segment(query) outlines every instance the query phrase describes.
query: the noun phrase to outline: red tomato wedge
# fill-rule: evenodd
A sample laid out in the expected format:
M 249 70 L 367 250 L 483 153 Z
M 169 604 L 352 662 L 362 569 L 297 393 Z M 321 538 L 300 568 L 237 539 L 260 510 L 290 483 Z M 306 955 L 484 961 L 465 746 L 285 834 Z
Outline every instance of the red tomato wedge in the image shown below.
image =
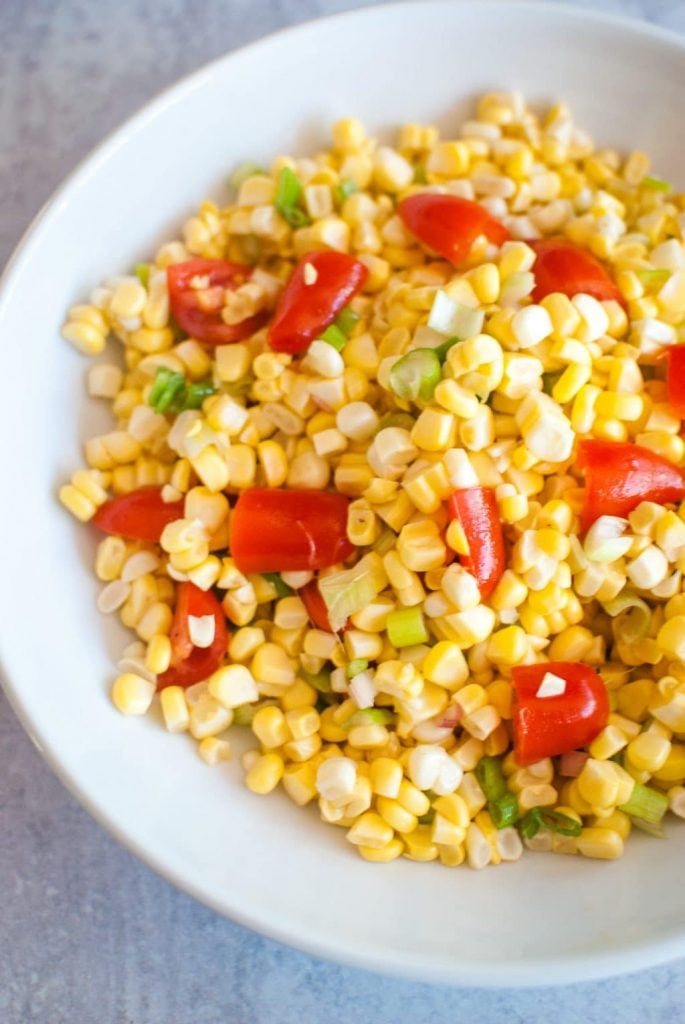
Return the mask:
M 581 663 L 563 662 L 553 662 L 512 668 L 512 679 L 516 698 L 513 709 L 514 750 L 517 762 L 523 766 L 586 746 L 596 737 L 606 724 L 609 716 L 609 700 L 604 682 L 594 669 Z M 565 692 L 554 696 L 537 696 L 541 683 L 548 672 L 566 682 Z
M 162 488 L 155 486 L 141 488 L 119 497 L 113 498 L 99 507 L 92 520 L 97 527 L 107 533 L 117 535 L 128 539 L 159 542 L 164 527 L 175 520 L 184 517 L 184 501 L 164 502 L 161 495 Z
M 310 620 L 316 628 L 329 632 L 333 632 L 330 622 L 327 608 L 320 591 L 317 580 L 313 579 L 297 592 L 303 602 Z
M 341 495 L 325 492 L 253 488 L 243 492 L 239 497 L 232 514 L 230 546 L 232 555 L 239 569 L 245 573 L 296 571 L 320 569 L 337 563 L 348 557 L 355 550 L 346 537 L 348 499 Z
M 264 324 L 267 318 L 266 310 L 233 325 L 224 323 L 221 313 L 224 303 L 224 290 L 237 288 L 248 280 L 252 272 L 252 267 L 218 259 L 198 259 L 170 265 L 167 269 L 167 276 L 171 310 L 179 326 L 191 337 L 207 345 L 219 345 L 237 341 L 250 336 Z
M 650 501 L 659 504 L 678 501 L 685 497 L 685 473 L 664 458 L 637 444 L 588 439 L 580 442 L 576 464 L 585 474 L 585 499 L 582 514 L 582 529 L 586 531 L 599 516 L 606 515 L 625 517 L 643 501 Z
M 482 487 L 471 487 L 455 491 L 448 500 L 449 511 L 452 519 L 459 519 L 469 547 L 469 556 L 459 556 L 461 564 L 476 578 L 482 596 L 486 597 L 492 592 L 505 569 L 506 559 L 503 533 L 493 489 Z
M 274 351 L 295 354 L 302 352 L 332 322 L 340 311 L 362 287 L 368 275 L 368 270 L 363 263 L 344 253 L 326 250 L 312 252 L 301 258 L 294 270 L 280 297 L 269 332 L 269 344 Z
M 158 677 L 158 690 L 174 685 L 186 687 L 206 679 L 219 667 L 227 648 L 228 634 L 225 615 L 220 603 L 211 591 L 203 591 L 191 582 L 183 582 L 178 586 L 176 605 L 170 636 L 172 647 L 172 660 L 169 669 Z M 214 617 L 214 639 L 209 647 L 203 648 L 193 646 L 190 634 L 189 617 Z
M 402 200 L 398 205 L 397 212 L 407 228 L 418 240 L 453 264 L 458 264 L 464 260 L 478 235 L 484 235 L 491 242 L 499 246 L 509 238 L 509 233 L 503 225 L 489 214 L 485 208 L 476 202 L 448 194 L 419 193 Z
M 592 254 L 568 241 L 560 239 L 531 240 L 527 244 L 536 252 L 536 259 L 532 268 L 536 283 L 532 295 L 535 302 L 539 302 L 546 296 L 552 293 L 562 293 L 569 297 L 582 293 L 587 294 L 600 301 L 615 300 L 625 308 L 626 301 L 604 267 Z
M 685 418 L 685 345 L 670 347 L 666 353 L 667 363 L 667 382 L 668 402 L 673 412 L 681 418 Z

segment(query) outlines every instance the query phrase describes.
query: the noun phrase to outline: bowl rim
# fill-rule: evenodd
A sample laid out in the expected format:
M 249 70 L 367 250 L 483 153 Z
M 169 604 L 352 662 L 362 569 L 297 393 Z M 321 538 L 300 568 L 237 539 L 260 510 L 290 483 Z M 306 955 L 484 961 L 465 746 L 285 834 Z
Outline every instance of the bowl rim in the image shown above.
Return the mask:
M 636 940 L 603 952 L 556 955 L 532 961 L 523 974 L 520 960 L 498 962 L 496 976 L 490 963 L 470 962 L 462 966 L 445 961 L 431 962 L 397 951 L 356 949 L 351 941 L 340 944 L 314 927 L 282 922 L 253 913 L 229 896 L 221 897 L 184 877 L 119 824 L 100 803 L 89 795 L 76 774 L 64 765 L 50 736 L 34 722 L 22 699 L 17 670 L 7 670 L 13 658 L 0 635 L 0 684 L 17 718 L 48 766 L 97 823 L 147 866 L 180 890 L 215 912 L 270 939 L 321 959 L 387 975 L 452 986 L 495 988 L 528 988 L 595 980 L 667 963 L 685 954 L 685 926 L 653 941 Z M 635 17 L 588 9 L 568 3 L 549 4 L 546 0 L 395 0 L 308 19 L 276 30 L 218 56 L 155 93 L 149 100 L 112 129 L 70 170 L 27 225 L 0 275 L 0 322 L 12 299 L 22 268 L 50 228 L 52 219 L 71 192 L 92 177 L 127 140 L 212 77 L 218 66 L 268 48 L 274 40 L 306 34 L 324 23 L 363 20 L 384 11 L 389 18 L 409 8 L 457 7 L 518 9 L 524 15 L 539 15 L 616 28 L 643 39 L 650 39 L 685 53 L 685 38 L 670 30 Z

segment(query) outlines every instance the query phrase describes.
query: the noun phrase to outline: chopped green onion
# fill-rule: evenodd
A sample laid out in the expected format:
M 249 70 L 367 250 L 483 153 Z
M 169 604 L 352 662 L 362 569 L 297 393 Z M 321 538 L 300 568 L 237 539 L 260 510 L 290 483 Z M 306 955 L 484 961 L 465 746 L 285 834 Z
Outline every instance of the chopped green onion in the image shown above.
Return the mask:
M 642 179 L 641 184 L 644 187 L 654 191 L 665 192 L 670 192 L 673 188 L 672 184 L 656 176 L 647 175 Z
M 667 269 L 642 269 L 635 272 L 638 278 L 643 285 L 660 285 L 666 282 L 671 277 L 671 272 Z
M 650 787 L 636 783 L 630 798 L 625 804 L 621 805 L 619 809 L 634 819 L 653 825 L 659 825 L 668 807 L 668 799 L 664 794 Z
M 330 672 L 323 669 L 317 673 L 310 673 L 300 667 L 299 674 L 302 678 L 306 682 L 320 693 L 327 694 L 332 692 L 330 677 Z
M 257 708 L 255 705 L 246 704 L 238 707 L 233 710 L 232 724 L 240 726 L 250 726 Z
M 542 389 L 544 393 L 551 396 L 554 387 L 561 377 L 564 371 L 558 371 L 554 372 L 542 373 L 542 379 L 543 385 Z
M 350 718 L 346 720 L 342 727 L 345 730 L 360 726 L 377 725 L 387 725 L 391 723 L 395 720 L 395 715 L 389 710 L 382 708 L 366 708 L 354 712 Z
M 518 802 L 514 793 L 510 792 L 506 792 L 497 799 L 488 803 L 488 810 L 493 823 L 497 829 L 502 829 L 513 825 L 517 820 L 519 812 Z
M 354 311 L 349 305 L 342 308 L 334 320 L 334 324 L 348 337 L 360 318 L 359 314 Z
M 412 430 L 415 424 L 415 419 L 409 413 L 401 412 L 389 412 L 382 417 L 379 422 L 378 428 L 376 432 L 389 427 L 398 427 L 410 431 Z
M 557 811 L 535 807 L 528 811 L 521 820 L 519 826 L 522 834 L 525 838 L 532 839 L 543 828 L 562 835 L 578 837 L 582 830 L 581 824 L 574 819 Z
M 252 161 L 246 160 L 239 164 L 230 175 L 229 180 L 229 186 L 237 192 L 246 179 L 254 175 L 265 174 L 264 169 Z
M 445 361 L 448 353 L 454 346 L 462 341 L 462 338 L 453 335 L 444 342 L 433 349 L 442 365 Z
M 276 196 L 274 202 L 275 207 L 291 227 L 298 228 L 311 224 L 311 220 L 300 206 L 302 191 L 302 186 L 299 180 L 290 168 L 284 166 L 279 173 Z
M 626 590 L 612 600 L 602 603 L 602 607 L 613 619 L 613 630 L 616 640 L 622 643 L 635 643 L 647 636 L 651 627 L 652 613 L 645 601 Z
M 395 546 L 397 539 L 397 535 L 390 529 L 384 528 L 379 536 L 372 546 L 374 551 L 375 551 L 382 556 L 390 551 Z
M 360 611 L 373 601 L 383 588 L 385 581 L 376 570 L 375 563 L 367 554 L 352 568 L 319 578 L 319 590 L 326 606 L 332 631 L 337 632 L 344 626 L 350 616 Z
M 418 400 L 429 402 L 432 398 L 436 386 L 442 375 L 440 360 L 433 349 L 422 348 L 412 350 L 392 365 L 390 372 L 390 386 L 395 395 L 401 399 L 414 401 Z
M 293 589 L 282 580 L 280 574 L 276 573 L 263 573 L 262 575 L 268 582 L 272 584 L 276 591 L 277 597 L 281 598 L 289 596 L 293 594 Z
M 337 187 L 337 196 L 340 202 L 342 203 L 352 195 L 359 191 L 359 186 L 354 178 L 348 177 L 341 180 Z
M 187 384 L 183 374 L 172 371 L 165 367 L 158 367 L 153 385 L 148 398 L 148 404 L 154 408 L 156 412 L 161 413 L 169 412 L 176 414 L 189 409 L 199 409 L 207 397 L 214 394 L 216 390 L 210 382 L 198 382 Z
M 353 659 L 346 668 L 347 677 L 351 679 L 356 675 L 368 669 L 370 663 L 365 659 Z
M 148 397 L 148 404 L 154 408 L 156 412 L 161 413 L 169 411 L 177 398 L 185 392 L 186 384 L 184 374 L 172 371 L 165 367 L 157 367 L 155 379 Z
M 414 173 L 413 182 L 416 184 L 427 184 L 427 179 L 425 166 L 421 164 L 417 164 L 414 169 Z
M 150 267 L 148 263 L 137 263 L 134 268 L 134 272 L 142 285 L 146 288 L 148 288 Z
M 389 641 L 396 648 L 402 648 L 424 643 L 430 638 L 426 629 L 421 608 L 416 606 L 394 610 L 388 616 L 386 622 L 386 629 Z
M 507 788 L 501 765 L 501 759 L 491 756 L 485 756 L 480 759 L 476 768 L 476 777 L 488 802 L 495 802 L 507 793 Z
M 348 340 L 347 336 L 339 327 L 332 323 L 320 334 L 319 339 L 328 343 L 339 352 L 344 348 Z

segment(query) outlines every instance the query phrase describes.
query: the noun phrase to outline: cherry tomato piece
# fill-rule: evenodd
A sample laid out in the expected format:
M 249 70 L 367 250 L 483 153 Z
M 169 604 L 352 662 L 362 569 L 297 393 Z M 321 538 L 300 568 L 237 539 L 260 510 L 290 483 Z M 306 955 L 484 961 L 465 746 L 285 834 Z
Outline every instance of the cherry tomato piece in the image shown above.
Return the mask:
M 506 557 L 503 532 L 494 492 L 491 488 L 479 487 L 471 487 L 455 491 L 449 498 L 448 503 L 451 518 L 459 520 L 469 547 L 469 555 L 459 555 L 460 562 L 476 579 L 483 597 L 488 596 L 494 589 L 506 566 Z
M 587 530 L 598 517 L 605 515 L 625 517 L 643 501 L 650 501 L 660 504 L 678 501 L 685 497 L 685 473 L 668 460 L 637 444 L 587 439 L 580 442 L 576 464 L 585 474 L 585 499 L 582 514 L 582 530 Z
M 203 591 L 192 583 L 187 581 L 179 584 L 173 621 L 170 633 L 172 648 L 172 659 L 170 667 L 158 677 L 157 690 L 174 685 L 186 687 L 206 679 L 218 668 L 226 652 L 228 641 L 228 631 L 222 606 L 211 591 Z M 191 640 L 189 617 L 214 617 L 214 637 L 210 646 L 205 648 L 195 647 Z
M 667 362 L 667 379 L 668 402 L 673 412 L 681 418 L 685 418 L 685 345 L 677 345 L 668 349 L 666 354 Z
M 474 242 L 479 235 L 485 235 L 489 241 L 499 246 L 510 237 L 507 229 L 482 206 L 474 201 L 447 194 L 419 193 L 405 198 L 399 203 L 397 212 L 408 230 L 421 242 L 455 265 L 461 263 L 469 253 Z
M 280 297 L 269 332 L 269 344 L 274 351 L 295 354 L 304 351 L 308 346 L 335 318 L 340 311 L 362 287 L 368 275 L 368 270 L 363 263 L 346 254 L 330 250 L 312 252 L 301 258 L 294 270 Z
M 615 300 L 625 308 L 626 302 L 620 291 L 603 266 L 592 254 L 568 241 L 560 239 L 529 240 L 528 245 L 536 252 L 536 259 L 532 268 L 536 283 L 532 295 L 535 302 L 539 302 L 547 295 L 557 292 L 572 297 L 580 293 L 587 294 L 600 301 Z
M 606 724 L 609 716 L 609 702 L 605 684 L 594 669 L 581 663 L 563 662 L 552 662 L 516 667 L 512 669 L 512 679 L 516 698 L 513 709 L 514 749 L 517 762 L 523 767 L 548 757 L 556 756 L 586 746 L 599 734 Z M 564 692 L 553 696 L 537 696 L 544 677 L 549 673 L 564 680 L 566 684 Z
M 127 539 L 159 542 L 164 526 L 184 516 L 184 501 L 164 502 L 162 498 L 162 487 L 153 486 L 140 488 L 124 495 L 109 500 L 99 507 L 92 520 L 97 527 L 107 533 L 117 535 Z
M 239 569 L 244 573 L 299 571 L 318 569 L 333 565 L 347 558 L 355 550 L 346 537 L 348 499 L 342 495 L 326 492 L 253 488 L 245 491 L 239 496 L 231 518 L 231 553 Z
M 229 325 L 223 321 L 224 292 L 228 289 L 235 289 L 248 280 L 252 273 L 252 267 L 218 259 L 198 259 L 170 265 L 167 269 L 167 277 L 171 310 L 179 326 L 191 337 L 204 344 L 219 345 L 237 341 L 250 336 L 264 324 L 267 318 L 267 311 L 262 311 L 236 324 Z

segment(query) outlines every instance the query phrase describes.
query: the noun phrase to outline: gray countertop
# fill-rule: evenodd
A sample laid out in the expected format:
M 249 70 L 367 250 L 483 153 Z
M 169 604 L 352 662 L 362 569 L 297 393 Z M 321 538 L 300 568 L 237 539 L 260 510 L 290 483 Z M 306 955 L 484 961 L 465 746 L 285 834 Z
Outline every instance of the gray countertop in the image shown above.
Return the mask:
M 278 945 L 215 915 L 160 879 L 113 840 L 78 805 L 46 767 L 0 695 L 0 1005 L 1 1024 L 259 1024 L 399 1024 L 410 1019 L 417 1024 L 535 1024 L 553 1019 L 559 1024 L 653 1024 L 685 1020 L 685 961 L 606 982 L 526 991 L 449 989 L 383 978 L 321 961 Z M 64 175 L 107 132 L 166 85 L 210 59 L 284 25 L 358 5 L 341 0 L 0 0 L 0 205 L 0 269 L 28 223 Z M 609 0 L 577 4 L 640 17 L 685 33 L 685 4 L 679 0 Z

